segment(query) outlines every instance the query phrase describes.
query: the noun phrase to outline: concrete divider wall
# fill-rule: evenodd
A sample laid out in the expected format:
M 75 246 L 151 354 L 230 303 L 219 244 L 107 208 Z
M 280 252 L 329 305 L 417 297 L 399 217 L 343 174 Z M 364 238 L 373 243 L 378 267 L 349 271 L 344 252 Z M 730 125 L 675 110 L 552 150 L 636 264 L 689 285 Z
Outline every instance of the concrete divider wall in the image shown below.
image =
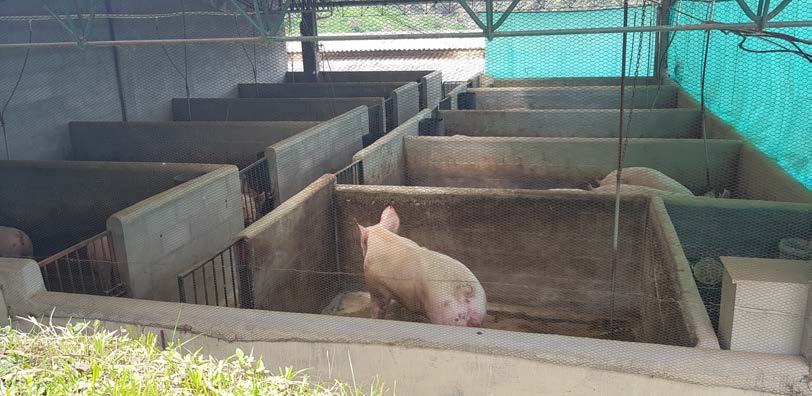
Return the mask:
M 450 110 L 455 110 L 459 109 L 458 100 L 458 95 L 467 91 L 467 86 L 463 84 L 456 87 L 450 91 L 447 97 L 450 97 L 451 106 L 450 104 Z
M 172 100 L 173 112 L 175 121 L 190 121 L 189 112 L 191 108 L 192 120 L 197 121 L 324 121 L 338 116 L 359 106 L 367 106 L 369 113 L 370 129 L 376 131 L 382 131 L 386 124 L 384 98 L 238 98 L 234 99 L 224 98 L 209 98 L 189 99 L 182 98 Z
M 526 137 L 595 137 L 602 138 L 618 136 L 619 110 L 605 109 L 579 109 L 577 110 L 505 110 L 441 111 L 447 135 Z M 701 114 L 698 110 L 686 109 L 657 109 L 649 110 L 626 110 L 626 120 L 631 113 L 632 122 L 625 124 L 631 128 L 623 131 L 625 135 L 635 138 L 701 138 Z
M 751 199 L 791 202 L 812 204 L 812 191 L 787 173 L 773 160 L 752 144 L 745 141 L 742 145 L 742 150 L 738 167 L 738 182 L 733 196 Z
M 476 108 L 486 110 L 525 109 L 618 109 L 620 102 L 620 88 L 612 86 L 587 87 L 523 87 L 501 88 L 481 88 L 468 90 L 475 94 Z M 657 108 L 674 108 L 677 104 L 677 93 L 674 85 L 664 85 L 659 87 L 655 86 L 627 87 L 625 97 L 627 109 L 633 107 L 638 109 Z
M 553 188 L 586 188 L 587 184 L 605 176 L 617 167 L 617 143 L 616 139 L 584 138 L 562 138 L 410 137 L 405 138 L 407 185 L 466 187 L 546 189 Z M 657 169 L 686 186 L 696 194 L 704 194 L 707 189 L 705 185 L 705 146 L 702 140 L 639 139 L 630 141 L 627 146 L 624 167 L 642 166 Z M 733 190 L 736 185 L 736 175 L 741 142 L 729 140 L 707 141 L 711 188 Z
M 399 392 L 409 394 L 433 394 L 438 389 L 455 389 L 469 395 L 488 389 L 496 394 L 525 395 L 575 393 L 594 396 L 627 392 L 630 387 L 643 394 L 682 394 L 716 396 L 771 393 L 803 394 L 806 390 L 805 378 L 809 370 L 807 361 L 799 356 L 714 350 L 491 330 L 476 333 L 465 327 L 439 327 L 425 324 L 229 308 L 59 293 L 45 291 L 36 263 L 28 260 L 0 258 L 0 285 L 11 319 L 21 316 L 48 317 L 57 325 L 97 319 L 108 329 L 129 328 L 133 334 L 174 335 L 172 340 L 219 358 L 231 356 L 236 348 L 253 351 L 269 367 L 311 367 L 310 375 L 324 380 L 355 378 L 358 384 L 368 384 L 379 378 L 389 387 L 396 381 Z M 504 378 L 485 375 L 469 366 L 473 359 L 498 372 L 512 373 Z M 352 362 L 335 360 L 334 356 L 351 356 Z M 15 328 L 26 330 L 26 322 L 16 321 Z
M 93 161 L 171 162 L 188 163 L 234 164 L 240 167 L 247 166 L 256 160 L 257 153 L 264 153 L 266 147 L 318 124 L 317 122 L 306 121 L 192 121 L 190 122 L 70 122 L 70 133 L 74 160 Z
M 678 238 L 661 198 L 653 197 L 649 206 L 649 214 L 646 220 L 646 231 L 643 243 L 645 247 L 643 253 L 644 263 L 641 276 L 644 297 L 641 302 L 641 310 L 643 338 L 654 342 L 668 344 L 674 343 L 709 349 L 719 349 L 719 343 L 693 277 L 691 268 L 686 261 L 682 260 L 682 249 Z M 676 298 L 657 298 L 664 295 Z M 668 326 L 680 326 L 677 329 Z
M 391 97 L 393 105 L 393 110 L 391 114 L 387 114 L 387 120 L 391 119 L 392 129 L 402 124 L 417 114 L 420 110 L 420 94 L 418 84 L 411 82 L 393 90 Z
M 517 190 L 490 190 L 338 185 L 335 196 L 340 266 L 342 272 L 360 276 L 347 276 L 345 290 L 362 289 L 363 260 L 355 224 L 369 225 L 377 223 L 384 207 L 391 204 L 397 209 L 401 221 L 399 233 L 420 245 L 450 256 L 464 263 L 477 277 L 485 289 L 489 303 L 542 308 L 554 318 L 556 313 L 605 318 L 609 317 L 613 299 L 616 317 L 651 329 L 638 341 L 690 346 L 699 344 L 696 331 L 689 332 L 688 327 L 710 327 L 709 323 L 688 323 L 679 304 L 681 290 L 691 287 L 678 285 L 673 261 L 660 258 L 655 252 L 670 252 L 678 247 L 664 246 L 666 242 L 650 231 L 662 218 L 651 216 L 651 199 L 639 194 L 622 202 L 621 234 L 614 295 L 611 288 L 612 241 L 614 197 L 582 193 Z M 662 283 L 656 291 L 644 276 L 658 278 Z M 653 309 L 643 310 L 645 304 Z
M 438 70 L 430 73 L 421 77 L 422 88 L 421 93 L 421 109 L 433 109 L 439 105 L 439 102 L 443 99 L 442 88 L 442 72 Z
M 303 189 L 325 173 L 333 173 L 350 164 L 353 155 L 363 148 L 362 136 L 369 133 L 368 113 L 365 107 L 361 106 L 276 144 L 266 148 L 266 157 L 268 158 L 270 177 L 274 185 L 274 202 L 277 206 Z
M 619 86 L 621 82 L 621 77 L 565 77 L 563 78 L 494 78 L 491 82 L 491 87 L 499 88 L 500 87 L 560 87 L 583 86 Z M 627 77 L 625 83 L 629 86 L 636 84 L 637 86 L 650 85 L 657 85 L 658 79 L 654 77 Z
M 114 162 L 28 161 L 0 161 L 0 224 L 21 229 L 32 238 L 36 259 L 43 259 L 72 245 L 104 231 L 109 216 L 133 204 L 174 187 L 173 177 L 183 173 L 194 173 L 203 174 L 217 168 L 207 165 L 126 163 Z
M 422 119 L 431 118 L 433 112 L 429 109 L 425 109 L 383 137 L 354 155 L 351 162 L 362 161 L 364 169 L 364 184 L 375 185 L 405 185 L 406 178 L 405 156 L 403 142 L 403 136 L 419 136 L 419 124 Z
M 778 258 L 778 244 L 781 239 L 789 237 L 809 238 L 812 233 L 812 204 L 806 204 L 758 201 L 698 199 L 686 199 L 679 197 L 667 197 L 664 202 L 687 259 L 693 262 L 705 257 L 734 256 L 766 258 Z
M 270 213 L 240 232 L 252 270 L 254 309 L 309 313 L 320 313 L 334 295 L 340 293 L 338 274 L 334 274 L 337 260 L 335 245 L 333 203 L 333 191 L 336 180 L 334 175 L 324 175 Z
M 235 236 L 244 228 L 240 180 L 237 167 L 232 165 L 218 166 L 209 166 L 209 172 L 187 182 L 150 197 L 115 213 L 107 221 L 107 228 L 111 231 L 118 261 L 125 264 L 122 272 L 130 289 L 132 297 L 165 301 L 177 301 L 178 295 L 176 275 L 201 261 L 211 257 L 231 244 Z
M 418 82 L 424 76 L 434 72 L 431 70 L 405 70 L 403 71 L 324 71 L 320 72 L 320 81 L 325 82 L 386 82 L 413 81 Z M 289 83 L 306 81 L 305 76 L 303 72 L 287 72 L 285 76 L 285 82 Z
M 248 83 L 238 84 L 239 98 L 254 98 L 258 97 L 269 98 L 299 98 L 312 97 L 316 98 L 345 97 L 389 97 L 395 89 L 407 84 L 412 81 L 388 81 L 384 82 L 337 82 L 293 83 L 270 84 L 264 83 Z

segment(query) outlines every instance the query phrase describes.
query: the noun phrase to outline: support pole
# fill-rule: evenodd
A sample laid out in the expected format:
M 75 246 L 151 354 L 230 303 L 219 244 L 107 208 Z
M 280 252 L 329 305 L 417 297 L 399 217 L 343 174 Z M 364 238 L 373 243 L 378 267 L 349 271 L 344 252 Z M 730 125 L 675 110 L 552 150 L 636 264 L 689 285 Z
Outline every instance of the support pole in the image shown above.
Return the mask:
M 655 43 L 654 76 L 659 82 L 666 73 L 667 71 L 667 53 L 669 41 L 669 34 L 675 34 L 664 31 L 656 32 L 657 36 Z M 674 0 L 663 0 L 658 8 L 657 25 L 660 26 L 665 26 L 670 24 L 670 8 Z
M 310 41 L 308 42 L 302 41 L 301 45 L 302 49 L 302 57 L 304 77 L 306 82 L 318 82 L 320 73 L 319 67 L 320 59 L 318 45 L 318 41 Z M 300 32 L 302 36 L 309 36 L 314 37 L 318 35 L 316 13 L 313 11 L 303 11 L 300 26 Z

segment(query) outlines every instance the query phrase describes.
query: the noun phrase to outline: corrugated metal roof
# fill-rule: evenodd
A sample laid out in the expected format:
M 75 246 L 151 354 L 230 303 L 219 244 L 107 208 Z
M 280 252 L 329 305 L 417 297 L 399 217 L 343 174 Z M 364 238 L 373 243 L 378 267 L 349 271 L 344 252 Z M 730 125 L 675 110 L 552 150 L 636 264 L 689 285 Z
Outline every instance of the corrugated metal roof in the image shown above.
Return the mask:
M 383 51 L 448 50 L 483 50 L 485 47 L 485 38 L 440 38 L 424 39 L 400 39 L 396 40 L 388 39 L 374 39 L 359 41 L 324 41 L 320 42 L 322 50 L 326 52 L 360 52 Z M 298 42 L 288 42 L 287 45 L 288 52 L 295 53 L 301 52 L 301 44 Z M 341 33 L 341 35 L 355 35 L 362 36 L 367 35 L 382 34 L 380 33 Z M 391 31 L 384 34 L 407 34 L 415 32 L 397 32 Z M 332 34 L 322 34 L 322 36 L 329 36 Z

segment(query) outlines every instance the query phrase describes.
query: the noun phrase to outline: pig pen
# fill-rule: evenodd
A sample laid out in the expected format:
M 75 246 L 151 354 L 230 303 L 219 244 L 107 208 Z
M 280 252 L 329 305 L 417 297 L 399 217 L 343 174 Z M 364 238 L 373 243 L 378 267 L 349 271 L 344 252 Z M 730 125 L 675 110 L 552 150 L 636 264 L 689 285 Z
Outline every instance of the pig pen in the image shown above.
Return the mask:
M 416 136 L 418 132 L 402 127 L 356 154 L 352 160 L 360 163 L 364 173 L 363 184 L 374 185 L 543 189 L 565 188 L 585 189 L 614 170 L 617 165 L 617 140 L 609 138 L 457 137 Z M 626 146 L 624 167 L 649 167 L 660 171 L 679 182 L 698 196 L 712 190 L 718 192 L 728 189 L 732 198 L 794 202 L 812 200 L 810 191 L 772 162 L 767 159 L 750 144 L 734 140 L 715 139 L 705 142 L 700 139 L 631 139 Z
M 761 201 L 715 200 L 703 200 L 668 197 L 663 199 L 670 218 L 683 250 L 676 259 L 692 267 L 700 294 L 704 302 L 714 328 L 718 331 L 718 324 L 723 269 L 718 257 L 725 256 L 763 258 L 794 258 L 786 252 L 781 253 L 780 244 L 790 238 L 812 240 L 812 204 L 785 203 Z
M 694 285 L 682 276 L 688 269 L 679 267 L 673 258 L 678 248 L 662 217 L 666 215 L 661 202 L 640 194 L 622 203 L 621 239 L 617 257 L 612 254 L 612 217 L 614 202 L 610 197 L 523 190 L 494 190 L 337 185 L 334 175 L 325 175 L 274 211 L 241 233 L 245 267 L 250 269 L 251 306 L 263 310 L 360 317 L 368 316 L 368 297 L 364 292 L 362 258 L 355 220 L 364 225 L 376 224 L 382 209 L 391 203 L 400 213 L 401 234 L 426 247 L 449 255 L 466 264 L 482 283 L 488 299 L 488 313 L 483 328 L 696 347 L 719 348 Z M 389 312 L 387 320 L 426 322 L 425 318 L 394 307 Z
M 368 113 L 368 128 L 369 134 L 364 139 L 367 145 L 386 132 L 385 98 L 379 97 L 366 98 L 361 97 L 353 98 L 211 98 L 173 99 L 172 104 L 174 121 L 325 121 L 339 116 L 360 106 L 364 106 Z
M 442 71 L 432 71 L 428 70 L 422 71 L 402 70 L 404 71 L 325 71 L 319 72 L 318 80 L 322 82 L 334 83 L 353 82 L 392 82 L 413 81 L 419 84 L 420 102 L 420 110 L 427 109 L 432 109 L 437 106 L 442 98 Z M 290 83 L 310 82 L 312 80 L 302 72 L 287 72 L 285 75 L 285 82 Z
M 88 161 L 162 162 L 181 163 L 231 164 L 238 166 L 242 177 L 244 223 L 248 225 L 272 209 L 274 191 L 271 183 L 268 163 L 264 156 L 265 148 L 320 124 L 313 121 L 189 121 L 185 122 L 71 122 L 69 126 L 73 160 Z
M 416 82 L 342 82 L 338 83 L 284 83 L 280 84 L 260 83 L 238 84 L 238 90 L 240 98 L 303 98 L 307 97 L 320 98 L 361 97 L 383 97 L 385 101 L 386 133 L 415 115 L 419 111 L 420 103 L 419 88 Z
M 79 293 L 124 295 L 131 297 L 172 301 L 176 295 L 173 275 L 190 262 L 195 262 L 230 244 L 234 236 L 243 228 L 239 178 L 236 167 L 218 165 L 51 161 L 0 161 L 0 224 L 20 229 L 27 233 L 33 241 L 35 260 L 39 261 L 43 277 L 49 290 Z

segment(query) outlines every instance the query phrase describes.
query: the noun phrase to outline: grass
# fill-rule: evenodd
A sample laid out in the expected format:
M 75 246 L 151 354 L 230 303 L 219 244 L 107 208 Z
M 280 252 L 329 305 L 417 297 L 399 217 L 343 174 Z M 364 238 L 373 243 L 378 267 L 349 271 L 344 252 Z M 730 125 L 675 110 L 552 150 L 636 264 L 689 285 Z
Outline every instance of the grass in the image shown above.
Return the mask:
M 476 28 L 466 15 L 461 16 L 456 14 L 446 15 L 435 13 L 406 13 L 402 10 L 394 6 L 369 6 L 367 7 L 351 7 L 335 10 L 333 16 L 318 20 L 318 29 L 320 34 L 329 33 L 367 33 L 397 31 L 412 31 L 416 32 L 440 30 L 462 30 Z M 283 24 L 285 28 L 289 29 L 288 34 L 299 35 L 299 17 L 295 14 L 290 14 Z
M 336 381 L 327 385 L 314 382 L 305 371 L 288 367 L 273 373 L 258 359 L 238 349 L 233 356 L 220 360 L 204 356 L 198 351 L 187 350 L 183 344 L 171 344 L 162 349 L 152 332 L 135 336 L 126 330 L 110 331 L 102 327 L 99 322 L 82 322 L 61 327 L 28 318 L 31 331 L 21 331 L 8 326 L 0 329 L 0 394 L 8 395 L 273 395 L 311 396 L 322 395 L 382 395 L 387 391 L 380 381 L 376 381 L 366 389 Z

